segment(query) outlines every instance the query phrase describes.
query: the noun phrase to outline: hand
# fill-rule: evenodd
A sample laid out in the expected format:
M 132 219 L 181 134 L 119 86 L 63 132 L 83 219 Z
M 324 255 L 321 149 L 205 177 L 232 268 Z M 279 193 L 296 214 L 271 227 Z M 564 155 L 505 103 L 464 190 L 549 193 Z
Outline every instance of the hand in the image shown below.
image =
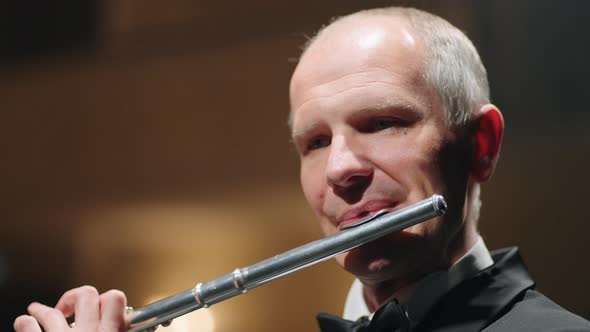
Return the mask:
M 38 303 L 31 303 L 28 308 L 29 315 L 19 316 L 14 323 L 15 332 L 41 332 L 41 325 L 45 332 L 72 332 L 76 331 L 85 332 L 125 332 L 128 324 L 125 317 L 126 303 L 125 294 L 117 290 L 111 290 L 99 295 L 98 291 L 93 286 L 84 286 L 67 291 L 62 296 L 54 308 Z M 75 323 L 71 328 L 65 319 L 75 314 Z

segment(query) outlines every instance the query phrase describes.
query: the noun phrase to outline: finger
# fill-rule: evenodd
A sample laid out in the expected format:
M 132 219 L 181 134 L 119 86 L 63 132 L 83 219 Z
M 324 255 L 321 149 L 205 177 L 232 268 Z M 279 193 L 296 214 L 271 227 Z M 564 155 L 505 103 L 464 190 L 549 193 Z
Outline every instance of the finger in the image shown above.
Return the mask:
M 100 330 L 107 332 L 117 332 L 126 330 L 125 313 L 127 303 L 125 294 L 118 290 L 111 290 L 100 295 L 100 313 L 101 317 L 100 324 Z
M 39 303 L 33 303 L 29 305 L 28 310 L 29 314 L 36 319 L 43 328 L 47 331 L 64 331 L 68 326 L 66 319 L 61 311 L 58 310 Z
M 69 317 L 74 313 L 76 317 L 75 318 L 76 327 L 83 331 L 92 330 L 97 326 L 100 318 L 99 307 L 99 295 L 97 289 L 91 286 L 84 286 L 67 291 L 60 299 L 55 308 L 61 311 L 65 315 Z
M 41 328 L 38 322 L 31 316 L 27 315 L 23 315 L 18 317 L 17 317 L 15 321 L 13 326 L 15 331 L 18 332 L 41 332 Z

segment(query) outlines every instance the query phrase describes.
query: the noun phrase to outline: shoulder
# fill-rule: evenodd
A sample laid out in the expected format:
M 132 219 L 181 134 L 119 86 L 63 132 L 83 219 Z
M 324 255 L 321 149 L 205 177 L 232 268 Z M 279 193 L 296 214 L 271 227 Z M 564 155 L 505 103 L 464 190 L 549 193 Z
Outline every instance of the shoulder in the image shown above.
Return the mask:
M 518 302 L 496 321 L 483 330 L 487 332 L 510 331 L 567 331 L 590 331 L 590 322 L 581 317 L 570 312 L 561 307 L 542 294 L 534 290 L 527 290 L 522 300 Z

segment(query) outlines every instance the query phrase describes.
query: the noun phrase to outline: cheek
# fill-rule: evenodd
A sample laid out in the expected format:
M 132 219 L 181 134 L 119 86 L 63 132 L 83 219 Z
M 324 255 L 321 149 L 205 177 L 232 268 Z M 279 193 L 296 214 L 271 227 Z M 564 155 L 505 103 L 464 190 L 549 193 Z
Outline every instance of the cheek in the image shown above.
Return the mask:
M 421 143 L 416 139 L 406 139 L 387 144 L 373 144 L 378 148 L 374 148 L 372 152 L 376 166 L 389 177 L 393 179 L 404 187 L 411 194 L 416 195 L 415 199 L 422 199 L 424 196 L 432 194 L 444 189 L 440 173 L 437 148 L 431 144 L 429 145 Z
M 323 198 L 324 197 L 323 174 L 322 170 L 317 164 L 311 163 L 302 163 L 300 171 L 300 180 L 303 192 L 308 203 L 313 209 L 317 213 L 322 204 Z
M 373 158 L 375 162 L 381 169 L 386 171 L 391 174 L 401 178 L 405 178 L 409 175 L 416 173 L 423 173 L 430 163 L 430 158 L 420 147 L 410 143 L 408 144 L 397 143 L 386 146 L 383 144 L 374 144 L 375 147 L 372 152 Z
M 322 231 L 326 235 L 330 235 L 337 232 L 336 228 L 326 219 L 322 211 L 325 199 L 327 187 L 324 176 L 324 171 L 321 165 L 308 163 L 309 164 L 302 164 L 300 172 L 300 180 L 304 194 L 309 206 L 310 206 L 316 216 L 318 222 Z

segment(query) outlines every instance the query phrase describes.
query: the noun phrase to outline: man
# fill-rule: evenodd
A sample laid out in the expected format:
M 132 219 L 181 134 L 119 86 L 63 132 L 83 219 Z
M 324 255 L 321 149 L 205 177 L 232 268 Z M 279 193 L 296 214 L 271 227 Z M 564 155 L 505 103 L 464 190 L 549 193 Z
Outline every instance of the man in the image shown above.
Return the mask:
M 504 125 L 501 113 L 489 100 L 486 72 L 473 45 L 461 32 L 440 18 L 414 9 L 388 8 L 360 12 L 338 19 L 320 31 L 307 47 L 293 75 L 290 87 L 292 135 L 301 161 L 301 182 L 304 193 L 326 235 L 337 233 L 344 226 L 381 209 L 395 210 L 417 202 L 435 193 L 444 195 L 449 205 L 446 216 L 427 221 L 340 255 L 337 260 L 342 267 L 357 277 L 346 304 L 345 317 L 356 321 L 344 321 L 329 315 L 319 315 L 321 331 L 385 331 L 404 330 L 435 331 L 590 330 L 588 322 L 564 310 L 533 289 L 534 285 L 514 248 L 490 255 L 477 231 L 480 183 L 487 181 L 492 174 L 499 154 Z M 29 308 L 30 316 L 21 316 L 14 323 L 18 332 L 40 331 L 37 321 L 49 332 L 69 330 L 64 317 L 76 314 L 75 331 L 125 331 L 125 296 L 116 290 L 100 295 L 91 287 L 85 286 L 66 293 L 55 308 L 33 303 Z
M 436 193 L 444 194 L 449 204 L 448 215 L 419 224 L 346 253 L 337 258 L 338 263 L 357 278 L 350 291 L 345 310 L 345 318 L 361 321 L 356 323 L 341 321 L 328 315 L 318 316 L 322 331 L 391 331 L 396 329 L 430 331 L 590 330 L 589 322 L 564 310 L 533 289 L 534 284 L 515 249 L 504 250 L 490 255 L 477 231 L 480 183 L 487 181 L 493 173 L 499 154 L 504 125 L 503 118 L 497 107 L 489 103 L 489 90 L 485 70 L 474 47 L 464 34 L 440 18 L 418 10 L 403 8 L 387 8 L 363 11 L 338 19 L 320 31 L 305 50 L 293 76 L 290 88 L 293 138 L 301 159 L 301 181 L 304 193 L 326 235 L 337 233 L 343 226 L 382 209 L 394 210 L 409 205 Z M 372 320 L 363 317 L 373 314 Z

